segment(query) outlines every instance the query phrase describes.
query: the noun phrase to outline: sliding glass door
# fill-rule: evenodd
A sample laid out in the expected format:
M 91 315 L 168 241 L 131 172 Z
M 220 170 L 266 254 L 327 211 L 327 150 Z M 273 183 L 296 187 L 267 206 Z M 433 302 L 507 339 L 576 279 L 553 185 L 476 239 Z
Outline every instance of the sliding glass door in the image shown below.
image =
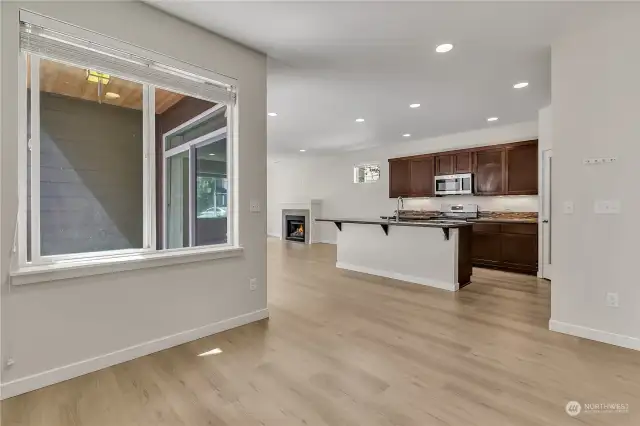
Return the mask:
M 167 203 L 166 220 L 166 244 L 165 248 L 178 248 L 190 246 L 189 239 L 189 151 L 187 150 L 168 157 L 166 160 Z
M 164 248 L 190 247 L 214 244 L 224 244 L 228 242 L 228 220 L 229 210 L 227 189 L 229 172 L 227 126 L 224 108 L 214 107 L 181 126 L 164 135 L 165 158 L 164 165 L 165 212 L 164 231 Z

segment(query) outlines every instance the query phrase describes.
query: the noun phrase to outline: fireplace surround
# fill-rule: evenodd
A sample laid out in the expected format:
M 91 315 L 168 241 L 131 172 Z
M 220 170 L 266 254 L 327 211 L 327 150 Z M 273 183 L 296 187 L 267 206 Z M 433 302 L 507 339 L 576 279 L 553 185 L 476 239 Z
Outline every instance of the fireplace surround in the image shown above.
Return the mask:
M 281 229 L 281 233 L 280 237 L 282 240 L 299 242 L 309 244 L 312 234 L 312 230 L 313 224 L 310 215 L 310 211 L 307 209 L 282 209 Z M 302 239 L 300 236 L 296 235 L 292 238 L 287 238 L 290 232 L 288 220 L 287 219 L 292 217 L 296 217 L 298 221 L 302 222 L 304 234 Z
M 307 245 L 323 241 L 320 231 L 321 226 L 315 222 L 316 218 L 321 217 L 321 208 L 322 204 L 321 200 L 315 199 L 310 200 L 291 202 L 281 202 L 278 207 L 281 213 L 280 230 L 273 232 L 269 235 L 276 236 L 285 241 L 290 241 L 303 242 Z M 304 216 L 304 242 L 302 239 L 294 240 L 287 239 L 288 231 L 287 216 Z

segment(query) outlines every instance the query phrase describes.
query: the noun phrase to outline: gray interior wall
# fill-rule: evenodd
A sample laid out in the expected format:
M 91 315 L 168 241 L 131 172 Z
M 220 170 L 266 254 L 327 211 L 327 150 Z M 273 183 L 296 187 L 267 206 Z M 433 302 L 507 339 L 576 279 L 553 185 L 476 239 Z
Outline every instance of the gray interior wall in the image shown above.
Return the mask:
M 252 199 L 266 207 L 266 56 L 165 14 L 141 2 L 33 2 L 0 2 L 3 22 L 0 26 L 2 103 L 0 161 L 0 249 L 0 283 L 2 359 L 12 358 L 16 363 L 2 372 L 2 397 L 40 387 L 135 356 L 180 343 L 232 326 L 266 316 L 266 212 L 250 212 L 249 206 Z M 237 79 L 238 95 L 234 125 L 234 173 L 228 178 L 233 182 L 235 242 L 242 248 L 241 255 L 230 258 L 211 260 L 19 286 L 11 285 L 10 269 L 18 208 L 18 106 L 19 11 L 20 7 L 83 28 Z M 256 278 L 257 290 L 251 291 L 249 281 Z
M 142 111 L 109 105 L 42 92 L 40 101 L 41 141 L 41 255 L 49 255 L 122 249 L 142 247 L 143 215 L 142 208 Z
M 558 331 L 640 350 L 640 286 L 637 279 L 638 247 L 638 227 L 637 222 L 640 200 L 635 184 L 640 174 L 636 160 L 640 155 L 640 121 L 638 117 L 640 100 L 640 3 L 611 2 L 606 8 L 576 17 L 563 35 L 555 40 L 552 46 L 552 83 L 553 91 L 551 135 L 553 139 L 552 212 L 552 245 L 551 328 Z M 613 214 L 596 214 L 597 204 L 602 201 L 618 201 L 621 211 Z M 585 165 L 583 159 L 613 157 L 618 160 L 609 164 Z M 615 307 L 608 306 L 609 293 L 615 293 L 620 303 Z M 571 206 L 571 214 L 567 214 L 567 205 Z

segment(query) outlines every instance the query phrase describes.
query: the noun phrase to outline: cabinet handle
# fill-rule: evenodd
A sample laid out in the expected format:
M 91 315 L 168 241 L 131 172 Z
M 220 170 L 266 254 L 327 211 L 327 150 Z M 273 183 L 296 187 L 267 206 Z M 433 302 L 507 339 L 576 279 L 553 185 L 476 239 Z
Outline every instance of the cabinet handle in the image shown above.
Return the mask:
M 546 219 L 541 222 L 545 223 L 549 223 L 549 220 Z

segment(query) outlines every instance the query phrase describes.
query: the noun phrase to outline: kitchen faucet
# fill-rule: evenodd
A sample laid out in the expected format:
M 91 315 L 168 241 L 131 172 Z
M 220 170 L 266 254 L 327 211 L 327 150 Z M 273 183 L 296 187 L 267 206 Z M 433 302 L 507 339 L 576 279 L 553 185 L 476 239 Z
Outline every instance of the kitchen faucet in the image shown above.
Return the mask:
M 396 223 L 399 222 L 400 212 L 400 208 L 404 209 L 404 201 L 402 196 L 399 196 L 397 199 L 396 219 Z

